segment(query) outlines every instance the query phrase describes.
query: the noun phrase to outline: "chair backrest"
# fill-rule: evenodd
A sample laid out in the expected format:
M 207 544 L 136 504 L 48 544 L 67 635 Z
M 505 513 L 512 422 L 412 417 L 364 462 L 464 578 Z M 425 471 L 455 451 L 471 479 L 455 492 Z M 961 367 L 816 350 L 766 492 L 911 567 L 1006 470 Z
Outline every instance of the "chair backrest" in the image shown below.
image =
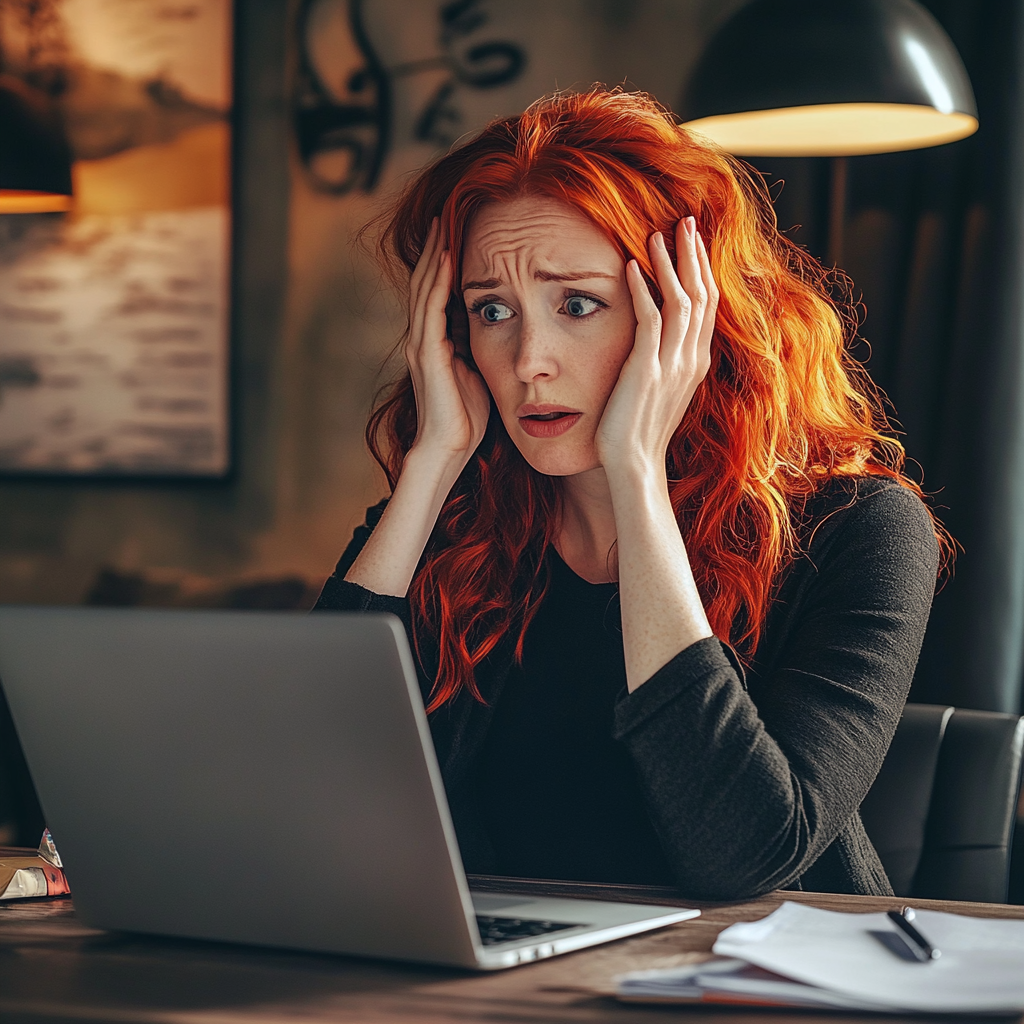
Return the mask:
M 879 854 L 895 893 L 899 895 L 910 895 L 923 852 L 939 755 L 945 731 L 955 709 L 934 705 L 907 704 L 879 774 L 861 807 L 861 816 L 867 832 Z
M 1024 718 L 1014 715 L 908 703 L 878 778 L 861 807 L 862 819 L 898 896 L 1000 902 L 1007 898 L 1010 851 L 1024 748 Z

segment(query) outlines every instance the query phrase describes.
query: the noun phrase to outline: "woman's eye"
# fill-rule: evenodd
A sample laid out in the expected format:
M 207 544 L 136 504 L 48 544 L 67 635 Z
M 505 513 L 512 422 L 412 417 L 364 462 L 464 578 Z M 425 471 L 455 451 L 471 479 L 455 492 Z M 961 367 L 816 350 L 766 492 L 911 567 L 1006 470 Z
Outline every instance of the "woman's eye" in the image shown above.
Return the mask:
M 564 308 L 568 315 L 575 318 L 579 318 L 588 315 L 601 307 L 601 303 L 594 299 L 584 296 L 571 296 L 565 301 Z
M 494 302 L 488 302 L 479 309 L 479 314 L 484 321 L 490 323 L 494 323 L 510 319 L 514 315 L 512 310 L 506 304 Z

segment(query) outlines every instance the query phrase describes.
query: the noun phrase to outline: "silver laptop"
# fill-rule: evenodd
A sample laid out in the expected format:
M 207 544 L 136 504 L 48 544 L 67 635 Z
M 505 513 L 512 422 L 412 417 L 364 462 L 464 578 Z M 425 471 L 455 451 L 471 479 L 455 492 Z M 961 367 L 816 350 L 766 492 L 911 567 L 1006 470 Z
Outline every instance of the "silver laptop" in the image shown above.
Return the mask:
M 700 911 L 675 907 L 472 893 L 467 885 L 404 629 L 391 615 L 0 607 L 0 676 L 49 827 L 64 861 L 77 912 L 86 924 L 103 928 L 492 969 L 507 967 L 687 920 Z

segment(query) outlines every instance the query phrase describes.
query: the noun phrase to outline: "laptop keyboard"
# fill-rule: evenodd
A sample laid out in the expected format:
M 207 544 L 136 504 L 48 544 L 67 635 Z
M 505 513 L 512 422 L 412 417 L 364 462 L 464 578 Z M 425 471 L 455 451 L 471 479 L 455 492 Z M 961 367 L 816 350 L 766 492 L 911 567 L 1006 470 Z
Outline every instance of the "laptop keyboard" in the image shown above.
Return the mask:
M 493 945 L 509 941 L 543 935 L 580 926 L 576 924 L 541 920 L 499 917 L 475 915 L 483 946 Z

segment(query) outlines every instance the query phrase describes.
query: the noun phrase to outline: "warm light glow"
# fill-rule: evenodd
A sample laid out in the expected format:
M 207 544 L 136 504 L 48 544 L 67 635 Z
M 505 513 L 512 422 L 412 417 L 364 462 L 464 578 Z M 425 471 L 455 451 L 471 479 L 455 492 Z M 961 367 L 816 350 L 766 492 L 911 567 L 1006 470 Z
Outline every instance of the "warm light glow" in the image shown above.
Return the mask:
M 13 213 L 29 213 L 62 212 L 69 210 L 72 204 L 72 196 L 46 192 L 0 189 L 0 214 Z
M 846 104 L 826 104 L 772 109 L 706 117 L 685 123 L 684 127 L 700 132 L 729 152 L 741 156 L 850 156 L 916 149 L 951 142 L 973 134 L 978 128 L 977 118 L 960 112 L 943 113 L 930 106 L 876 103 L 850 103 Z

